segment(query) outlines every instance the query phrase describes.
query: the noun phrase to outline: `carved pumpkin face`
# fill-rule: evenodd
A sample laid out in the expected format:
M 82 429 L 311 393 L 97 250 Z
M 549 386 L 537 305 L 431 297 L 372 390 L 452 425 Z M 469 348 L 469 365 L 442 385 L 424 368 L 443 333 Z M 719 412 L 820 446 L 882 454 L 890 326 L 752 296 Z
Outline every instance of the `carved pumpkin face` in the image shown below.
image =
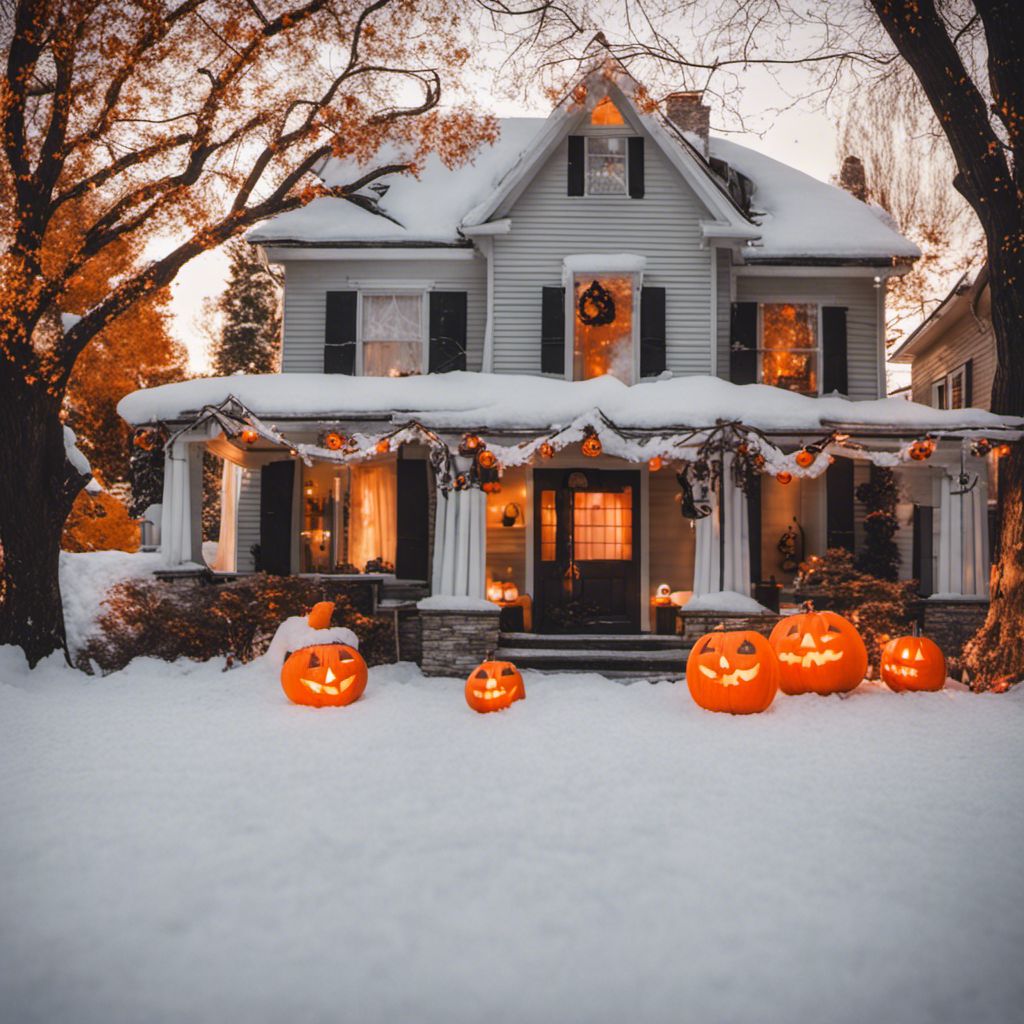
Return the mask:
M 941 690 L 945 684 L 946 668 L 944 656 L 937 644 L 925 637 L 904 636 L 889 641 L 883 649 L 880 665 L 881 678 L 889 688 L 896 692 L 909 691 L 932 691 Z
M 862 680 L 868 667 L 868 657 L 864 643 L 856 629 L 848 620 L 831 611 L 811 612 L 784 617 L 771 632 L 770 641 L 778 657 L 780 668 L 780 688 L 787 694 L 815 693 L 822 695 L 853 690 Z
M 482 713 L 501 710 L 510 707 L 512 703 L 525 698 L 525 687 L 520 673 L 513 663 L 505 661 L 485 661 L 470 674 L 465 687 L 465 698 L 471 708 Z
M 717 631 L 702 636 L 693 647 L 687 660 L 686 677 L 691 697 L 700 707 L 713 711 L 746 714 L 762 712 L 772 703 L 778 688 L 778 662 L 767 639 L 755 631 Z
M 282 686 L 287 697 L 295 703 L 317 707 L 344 706 L 352 703 L 362 695 L 366 687 L 368 672 L 365 661 L 355 649 L 345 644 L 321 644 L 299 649 L 287 657 L 281 671 Z

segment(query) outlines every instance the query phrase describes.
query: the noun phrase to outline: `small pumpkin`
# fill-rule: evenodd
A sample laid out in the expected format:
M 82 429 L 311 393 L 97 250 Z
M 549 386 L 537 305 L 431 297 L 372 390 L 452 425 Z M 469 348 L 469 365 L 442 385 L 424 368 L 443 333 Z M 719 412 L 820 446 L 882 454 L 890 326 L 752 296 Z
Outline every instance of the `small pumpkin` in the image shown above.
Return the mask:
M 581 447 L 582 452 L 585 456 L 595 458 L 601 455 L 603 451 L 603 447 L 599 438 L 594 434 L 589 434 L 583 441 Z
M 300 649 L 288 655 L 281 670 L 281 683 L 286 696 L 294 703 L 318 707 L 344 706 L 355 702 L 365 690 L 368 674 L 366 663 L 357 650 L 345 644 L 331 643 L 314 645 Z
M 346 439 L 343 435 L 335 431 L 331 431 L 326 434 L 324 438 L 324 446 L 328 449 L 334 451 L 338 451 L 344 446 Z
M 470 674 L 465 687 L 465 698 L 470 708 L 481 713 L 503 710 L 511 706 L 515 701 L 525 699 L 525 688 L 520 672 L 513 663 L 505 661 L 486 660 Z
M 243 442 L 248 445 L 254 444 L 259 438 L 258 432 L 253 428 L 246 427 L 240 433 L 240 437 Z
M 795 463 L 802 468 L 807 468 L 811 466 L 815 460 L 815 454 L 806 449 L 801 449 L 795 456 Z
M 762 713 L 771 705 L 778 688 L 779 664 L 767 639 L 755 631 L 730 631 L 718 630 L 702 636 L 694 645 L 687 660 L 686 677 L 689 691 L 695 703 L 706 710 L 736 714 Z
M 377 442 L 375 447 L 377 454 L 384 454 L 390 451 L 390 441 L 385 438 Z
M 539 446 L 539 452 L 542 458 L 549 459 L 553 457 L 555 453 L 554 447 L 550 443 L 544 442 Z
M 792 480 L 792 475 L 787 471 L 781 471 L 776 474 L 776 478 L 779 483 L 783 485 L 788 485 Z
M 946 665 L 944 655 L 936 643 L 926 637 L 904 636 L 889 641 L 883 649 L 880 662 L 880 676 L 887 686 L 895 692 L 912 691 L 937 691 L 944 687 L 946 676 Z
M 663 462 L 662 457 L 655 455 L 648 460 L 648 467 L 650 472 L 658 472 L 662 468 Z
M 771 633 L 769 640 L 778 657 L 780 672 L 780 687 L 784 693 L 792 695 L 810 692 L 825 695 L 850 691 L 860 684 L 868 668 L 868 655 L 863 641 L 852 623 L 835 612 L 809 610 L 780 620 Z

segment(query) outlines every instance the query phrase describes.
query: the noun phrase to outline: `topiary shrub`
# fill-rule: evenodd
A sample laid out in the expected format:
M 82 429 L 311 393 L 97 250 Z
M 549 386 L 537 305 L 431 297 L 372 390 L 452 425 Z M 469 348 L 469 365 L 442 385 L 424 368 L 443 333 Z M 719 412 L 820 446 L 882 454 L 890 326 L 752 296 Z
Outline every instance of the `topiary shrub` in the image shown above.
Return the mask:
M 287 617 L 306 614 L 313 604 L 325 597 L 322 581 L 302 578 L 255 575 L 225 583 L 162 581 L 154 579 L 130 579 L 113 587 L 104 602 L 105 609 L 97 625 L 97 632 L 78 653 L 76 663 L 88 672 L 95 664 L 104 673 L 121 669 L 135 657 L 150 656 L 170 661 L 180 657 L 202 660 L 230 656 L 246 663 L 265 652 L 279 624 Z M 362 614 L 344 592 L 327 594 L 336 604 L 332 625 L 350 627 L 360 639 L 359 650 L 369 666 L 395 661 L 394 623 Z
M 794 592 L 798 597 L 811 600 L 817 608 L 833 610 L 850 619 L 860 632 L 868 651 L 871 673 L 876 675 L 882 646 L 892 637 L 909 632 L 915 619 L 916 581 L 896 581 L 883 579 L 857 569 L 853 553 L 845 549 L 832 547 L 823 557 L 812 556 L 802 563 L 794 582 Z
M 898 489 L 892 469 L 872 466 L 870 480 L 859 485 L 855 492 L 856 499 L 865 505 L 866 511 L 864 519 L 864 545 L 855 560 L 856 568 L 866 574 L 893 582 L 898 579 L 901 557 L 894 537 L 899 527 L 896 511 L 898 496 Z

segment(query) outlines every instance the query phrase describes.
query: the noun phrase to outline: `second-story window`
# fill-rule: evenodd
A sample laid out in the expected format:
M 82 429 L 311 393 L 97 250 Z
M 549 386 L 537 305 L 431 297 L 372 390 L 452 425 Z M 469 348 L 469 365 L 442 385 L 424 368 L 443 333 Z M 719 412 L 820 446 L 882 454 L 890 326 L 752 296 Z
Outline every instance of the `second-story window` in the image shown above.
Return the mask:
M 591 195 L 627 195 L 627 138 L 622 136 L 595 135 L 586 137 L 586 194 Z
M 364 375 L 398 377 L 422 373 L 424 368 L 423 296 L 419 293 L 362 293 L 362 371 Z
M 818 364 L 819 358 L 818 305 L 806 303 L 765 303 L 760 305 L 759 330 L 760 382 L 802 394 L 818 395 Z

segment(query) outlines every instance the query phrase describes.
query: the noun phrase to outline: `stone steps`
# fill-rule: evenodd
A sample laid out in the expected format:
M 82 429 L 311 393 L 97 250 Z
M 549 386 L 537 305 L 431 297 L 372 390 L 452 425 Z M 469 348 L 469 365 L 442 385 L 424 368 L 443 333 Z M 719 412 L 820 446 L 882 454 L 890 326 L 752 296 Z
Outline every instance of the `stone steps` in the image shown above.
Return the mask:
M 688 650 L 678 637 L 643 634 L 620 635 L 584 634 L 554 635 L 515 633 L 502 633 L 494 656 L 499 659 L 513 661 L 518 667 L 553 673 L 571 673 L 592 672 L 618 679 L 676 680 L 683 678 Z

